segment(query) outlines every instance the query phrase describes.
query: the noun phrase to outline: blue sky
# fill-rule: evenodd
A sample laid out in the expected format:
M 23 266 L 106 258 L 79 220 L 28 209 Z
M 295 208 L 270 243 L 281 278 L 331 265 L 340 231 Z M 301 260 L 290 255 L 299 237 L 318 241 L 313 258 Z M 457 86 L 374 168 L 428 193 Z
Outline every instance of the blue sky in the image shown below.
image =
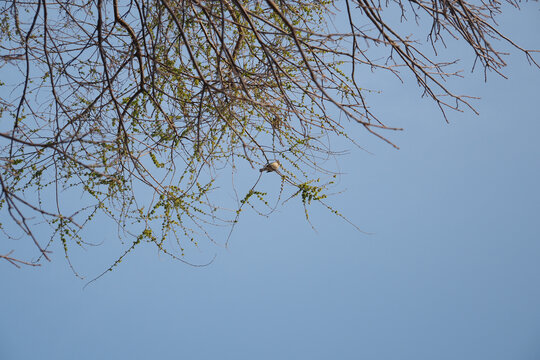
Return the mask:
M 481 116 L 468 113 L 450 115 L 450 124 L 445 124 L 433 103 L 419 97 L 419 90 L 411 83 L 403 85 L 385 77 L 374 77 L 373 84 L 385 92 L 372 98 L 373 108 L 391 124 L 406 128 L 390 137 L 402 148 L 398 151 L 352 127 L 350 131 L 373 155 L 354 149 L 339 160 L 343 174 L 337 187 L 346 191 L 332 198 L 331 202 L 370 235 L 365 235 L 319 208 L 311 211 L 317 233 L 304 220 L 302 208 L 291 202 L 268 219 L 247 212 L 235 231 L 228 250 L 221 251 L 212 266 L 194 269 L 157 255 L 152 247 L 142 248 L 110 274 L 83 290 L 83 283 L 72 275 L 59 250 L 53 262 L 38 269 L 18 269 L 0 262 L 0 296 L 0 360 L 39 359 L 373 359 L 491 359 L 531 360 L 540 358 L 540 147 L 539 135 L 540 70 L 528 66 L 522 55 L 511 56 L 506 80 L 492 76 L 486 85 L 479 74 L 470 75 L 455 85 L 464 92 L 482 97 L 476 104 Z M 501 20 L 501 25 L 525 46 L 539 48 L 540 23 L 538 3 L 526 3 L 522 12 L 512 12 Z M 267 191 L 279 191 L 279 182 L 266 181 Z M 98 241 L 106 235 L 95 233 Z

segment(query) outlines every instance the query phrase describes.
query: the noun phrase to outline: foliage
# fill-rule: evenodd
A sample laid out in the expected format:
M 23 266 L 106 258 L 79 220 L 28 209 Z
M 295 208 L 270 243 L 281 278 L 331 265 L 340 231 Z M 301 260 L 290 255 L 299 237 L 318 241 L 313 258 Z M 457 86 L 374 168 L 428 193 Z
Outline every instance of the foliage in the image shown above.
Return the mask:
M 106 218 L 118 224 L 119 236 L 130 241 L 126 250 L 108 270 L 112 268 L 141 243 L 148 242 L 175 259 L 183 261 L 187 250 L 203 240 L 224 245 L 223 227 L 233 229 L 246 203 L 264 216 L 273 211 L 286 191 L 302 201 L 306 211 L 312 202 L 321 203 L 335 214 L 342 216 L 323 201 L 334 175 L 325 168 L 325 160 L 337 155 L 329 146 L 338 137 L 348 138 L 346 125 L 353 123 L 392 145 L 384 133 L 392 129 L 377 119 L 365 102 L 367 90 L 360 87 L 360 67 L 391 72 L 399 77 L 411 73 L 424 93 L 436 102 L 442 111 L 471 107 L 467 97 L 455 95 L 444 83 L 459 72 L 452 70 L 455 59 L 441 61 L 423 52 L 421 44 L 387 23 L 384 14 L 398 9 L 403 21 L 425 19 L 432 22 L 427 41 L 436 50 L 447 36 L 469 44 L 483 70 L 500 72 L 505 63 L 501 53 L 491 45 L 492 40 L 503 39 L 534 62 L 530 51 L 522 49 L 498 31 L 493 16 L 500 12 L 500 3 L 493 1 L 474 4 L 463 1 L 429 0 L 395 0 L 383 4 L 368 0 L 327 1 L 161 0 L 102 0 L 82 1 L 38 0 L 34 1 L 3 1 L 0 6 L 1 78 L 0 116 L 2 120 L 0 170 L 2 227 L 8 237 L 17 237 L 13 224 L 39 249 L 39 261 L 49 258 L 48 251 L 53 243 L 62 242 L 67 259 L 73 246 L 88 246 L 83 229 L 99 225 Z M 279 171 L 263 176 L 280 176 L 281 188 L 273 206 L 267 193 L 256 188 L 263 173 L 232 208 L 225 202 L 225 181 L 217 175 L 230 172 L 232 177 L 247 176 L 275 158 L 283 164 Z M 375 45 L 389 52 L 380 60 L 371 54 Z M 340 118 L 328 116 L 339 111 Z

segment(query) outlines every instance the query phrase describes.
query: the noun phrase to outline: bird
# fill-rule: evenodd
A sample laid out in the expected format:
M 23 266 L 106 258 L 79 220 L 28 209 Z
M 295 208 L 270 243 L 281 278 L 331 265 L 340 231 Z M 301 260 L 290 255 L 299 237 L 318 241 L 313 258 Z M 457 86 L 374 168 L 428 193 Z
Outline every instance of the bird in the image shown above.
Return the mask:
M 264 171 L 268 172 L 272 172 L 277 170 L 280 168 L 280 164 L 278 160 L 270 162 L 258 171 L 262 172 Z

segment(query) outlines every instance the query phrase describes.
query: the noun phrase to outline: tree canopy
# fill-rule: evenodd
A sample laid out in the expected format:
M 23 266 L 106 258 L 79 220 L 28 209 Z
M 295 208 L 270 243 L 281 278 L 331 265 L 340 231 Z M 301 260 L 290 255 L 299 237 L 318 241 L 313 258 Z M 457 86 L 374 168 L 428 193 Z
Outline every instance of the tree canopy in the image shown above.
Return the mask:
M 372 0 L 319 1 L 239 0 L 123 0 L 62 1 L 58 0 L 10 1 L 0 2 L 0 186 L 0 211 L 5 239 L 0 246 L 0 256 L 15 265 L 35 265 L 50 258 L 49 251 L 53 243 L 62 242 L 67 259 L 72 247 L 89 245 L 85 230 L 108 220 L 118 224 L 118 235 L 126 240 L 126 249 L 107 270 L 111 270 L 142 241 L 154 244 L 162 253 L 191 264 L 188 250 L 204 241 L 224 246 L 245 207 L 266 215 L 288 199 L 300 199 L 307 213 L 309 204 L 319 202 L 335 215 L 344 217 L 326 202 L 327 187 L 336 175 L 324 165 L 326 160 L 340 154 L 330 146 L 339 136 L 352 141 L 347 127 L 355 125 L 395 147 L 386 134 L 394 128 L 380 120 L 366 102 L 369 89 L 362 88 L 362 71 L 386 71 L 406 80 L 412 78 L 424 94 L 436 103 L 445 119 L 450 110 L 473 109 L 469 97 L 455 94 L 446 80 L 460 75 L 455 58 L 442 57 L 438 52 L 451 40 L 468 45 L 474 55 L 473 67 L 502 75 L 505 54 L 494 45 L 508 44 L 537 67 L 532 51 L 523 48 L 499 31 L 495 18 L 504 8 L 498 1 L 470 2 L 462 0 L 394 0 L 380 3 Z M 11 252 L 9 240 L 22 237 L 33 243 L 38 255 L 31 261 Z M 256 187 L 262 176 L 276 176 L 281 185 L 276 194 L 267 194 Z M 252 173 L 255 183 L 245 189 L 235 186 L 236 176 Z M 277 160 L 280 166 L 267 173 L 258 170 Z M 518 8 L 518 2 L 507 0 L 503 6 Z M 227 191 L 236 195 L 232 202 L 225 199 Z

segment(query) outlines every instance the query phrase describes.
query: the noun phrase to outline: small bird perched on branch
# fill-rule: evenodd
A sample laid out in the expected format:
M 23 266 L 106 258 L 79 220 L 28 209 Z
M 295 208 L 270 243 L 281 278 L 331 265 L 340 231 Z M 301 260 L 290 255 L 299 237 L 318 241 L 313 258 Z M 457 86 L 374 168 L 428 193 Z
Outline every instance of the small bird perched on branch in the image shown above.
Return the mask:
M 280 164 L 278 160 L 275 161 L 271 162 L 270 162 L 260 169 L 260 172 L 266 171 L 267 172 L 272 172 L 278 170 L 280 166 Z

